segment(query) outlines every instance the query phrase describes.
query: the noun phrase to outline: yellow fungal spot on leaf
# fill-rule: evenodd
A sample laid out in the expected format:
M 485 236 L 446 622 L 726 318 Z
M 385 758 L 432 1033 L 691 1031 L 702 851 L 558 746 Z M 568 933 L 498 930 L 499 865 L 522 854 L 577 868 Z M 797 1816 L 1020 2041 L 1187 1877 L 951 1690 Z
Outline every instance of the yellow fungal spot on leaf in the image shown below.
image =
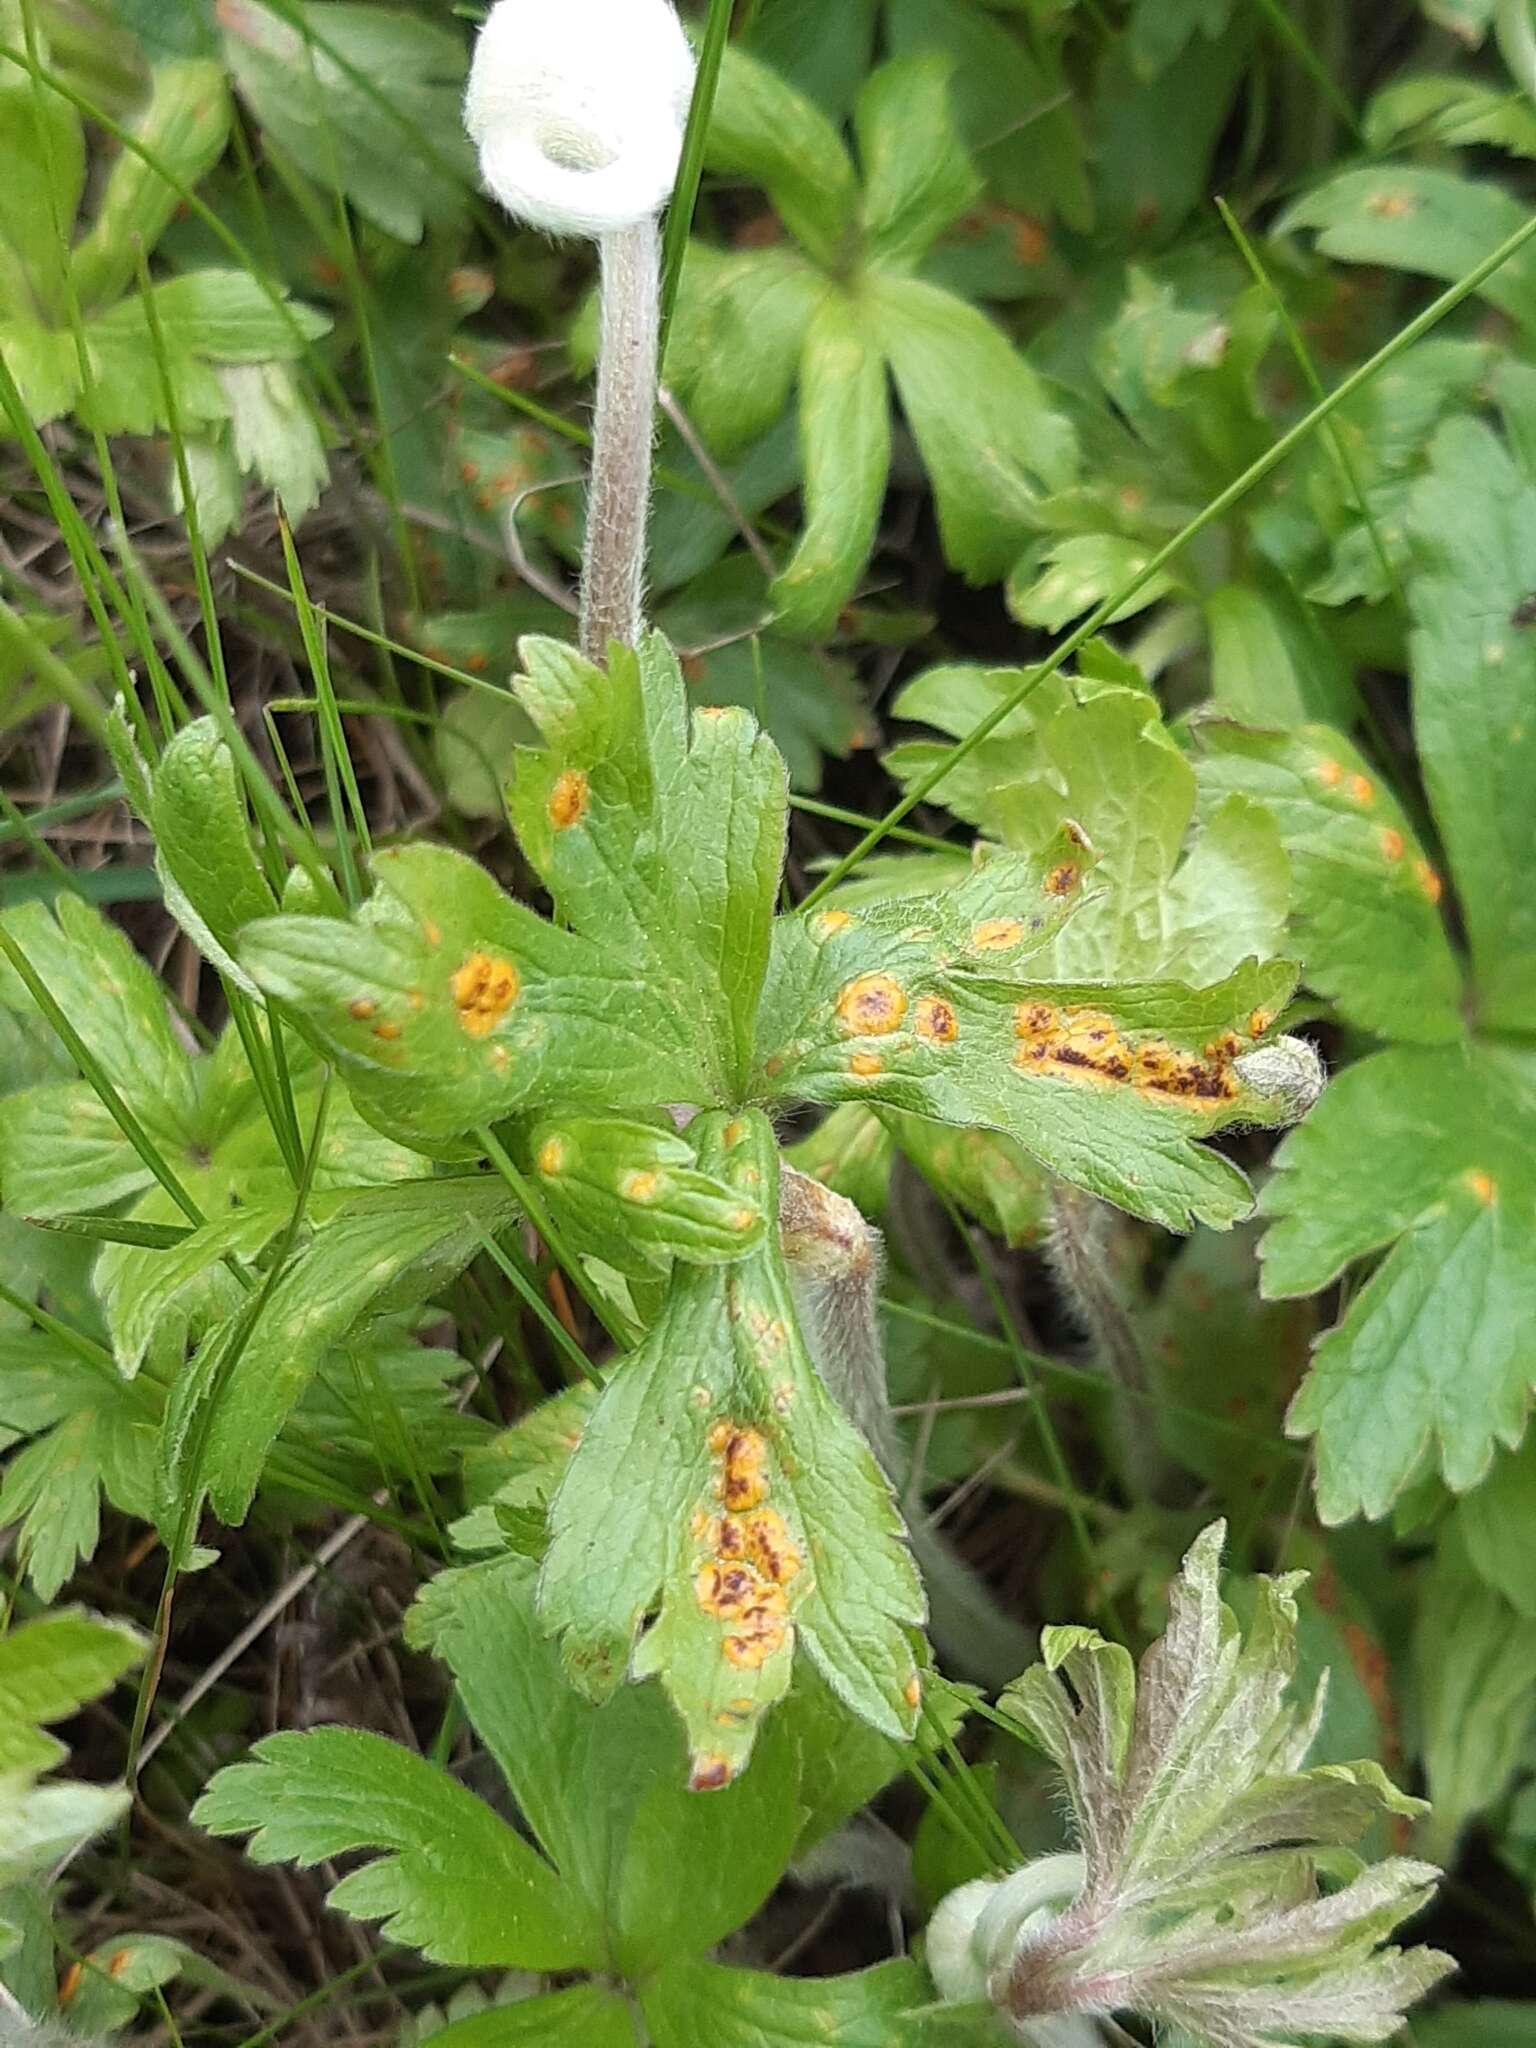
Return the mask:
M 60 1983 L 58 1994 L 58 2002 L 61 2007 L 68 2005 L 77 1994 L 83 1975 L 83 1964 L 77 1961 L 70 1964 Z
M 1375 790 L 1370 778 L 1358 773 L 1349 777 L 1348 794 L 1352 801 L 1363 807 L 1371 805 L 1375 798 Z
M 1344 769 L 1339 762 L 1331 758 L 1325 758 L 1317 763 L 1315 770 L 1318 779 L 1327 788 L 1337 788 L 1344 780 Z
M 803 1568 L 803 1560 L 782 1517 L 774 1510 L 765 1508 L 746 1515 L 741 1523 L 745 1558 L 762 1579 L 777 1587 L 789 1584 Z
M 625 1175 L 620 1185 L 620 1191 L 625 1199 L 641 1204 L 649 1204 L 655 1200 L 660 1190 L 660 1177 L 652 1171 L 638 1170 Z
M 518 997 L 521 985 L 517 971 L 509 961 L 478 951 L 472 953 L 452 978 L 450 986 L 462 1028 L 473 1037 L 487 1036 L 496 1028 Z
M 511 1056 L 508 1047 L 504 1044 L 498 1044 L 489 1049 L 489 1062 L 498 1073 L 505 1073 L 511 1064 Z
M 1497 1185 L 1491 1175 L 1480 1169 L 1473 1169 L 1468 1171 L 1464 1177 L 1466 1183 L 1478 1200 L 1486 1206 L 1493 1205 L 1497 1197 Z
M 1426 861 L 1421 859 L 1414 863 L 1414 873 L 1425 895 L 1432 904 L 1438 904 L 1443 894 L 1443 882 L 1436 870 Z
M 427 944 L 434 948 L 441 944 L 442 935 L 440 927 L 431 919 L 427 919 L 423 926 L 423 934 Z
M 541 1173 L 552 1176 L 561 1172 L 567 1160 L 567 1147 L 564 1139 L 554 1136 L 547 1140 L 539 1150 L 537 1162 Z
M 725 1144 L 729 1148 L 736 1148 L 748 1135 L 749 1127 L 745 1120 L 736 1119 L 727 1126 L 723 1134 Z
M 1401 832 L 1389 827 L 1383 829 L 1380 836 L 1380 841 L 1383 853 L 1387 860 L 1394 863 L 1402 859 L 1406 850 L 1405 840 Z
M 375 1013 L 376 1005 L 371 999 L 359 998 L 349 1004 L 349 1015 L 355 1020 L 361 1022 L 371 1019 Z
M 556 831 L 562 831 L 575 824 L 582 818 L 588 806 L 590 792 L 587 776 L 579 770 L 569 769 L 560 774 L 553 786 L 546 806 L 550 822 Z
M 901 986 L 892 976 L 882 973 L 866 973 L 848 982 L 838 994 L 836 1012 L 841 1028 L 849 1036 L 880 1036 L 896 1031 L 907 1013 L 907 996 Z
M 1128 1085 L 1145 1098 L 1164 1103 L 1181 1102 L 1194 1109 L 1212 1111 L 1237 1097 L 1241 1089 L 1233 1067 L 1242 1043 L 1231 1031 L 1206 1046 L 1202 1055 L 1178 1048 L 1163 1038 L 1127 1038 L 1107 1013 L 1091 1008 L 1070 1007 L 1059 1011 L 1045 1002 L 1020 1003 L 1015 1012 L 1015 1033 L 1019 1043 L 1014 1064 L 1018 1071 L 1091 1084 Z
M 813 920 L 813 928 L 819 938 L 828 939 L 849 928 L 854 921 L 851 915 L 843 910 L 833 909 L 821 913 Z
M 1251 1012 L 1247 1022 L 1247 1031 L 1250 1038 L 1259 1039 L 1273 1026 L 1274 1016 L 1272 1012 L 1262 1007 Z
M 720 1493 L 728 1510 L 738 1513 L 756 1508 L 768 1494 L 768 1483 L 764 1472 L 768 1462 L 768 1446 L 762 1434 L 754 1429 L 721 1422 L 710 1432 L 709 1447 L 723 1462 Z
M 407 999 L 412 1011 L 419 1011 L 425 1007 L 426 999 L 423 990 L 414 987 L 408 991 Z
M 915 1711 L 921 1706 L 923 1689 L 920 1676 L 914 1674 L 904 1690 L 904 1698 L 908 1707 Z
M 970 935 L 970 944 L 973 949 L 984 951 L 1007 950 L 1019 944 L 1025 936 L 1025 927 L 1019 919 L 1011 917 L 998 917 L 985 920 L 975 926 Z
M 1371 196 L 1366 202 L 1367 210 L 1379 218 L 1390 220 L 1407 219 L 1417 212 L 1419 202 L 1413 194 L 1402 192 L 1379 192 Z
M 732 1229 L 743 1234 L 752 1230 L 759 1220 L 759 1212 L 750 1208 L 742 1208 L 733 1214 L 730 1220 Z
M 918 1036 L 932 1043 L 949 1045 L 956 1041 L 959 1034 L 958 1018 L 952 1005 L 944 999 L 933 996 L 924 996 L 917 1001 L 914 1014 L 914 1027 Z
M 1081 882 L 1081 869 L 1076 863 L 1064 862 L 1054 867 L 1047 876 L 1044 884 L 1046 893 L 1052 897 L 1063 898 L 1073 893 Z
M 372 1035 L 381 1041 L 390 1042 L 398 1040 L 402 1034 L 402 1028 L 398 1023 L 386 1020 L 374 1026 Z
M 879 1056 L 871 1053 L 861 1052 L 852 1056 L 849 1063 L 849 1072 L 857 1078 L 875 1078 L 883 1072 L 883 1063 Z

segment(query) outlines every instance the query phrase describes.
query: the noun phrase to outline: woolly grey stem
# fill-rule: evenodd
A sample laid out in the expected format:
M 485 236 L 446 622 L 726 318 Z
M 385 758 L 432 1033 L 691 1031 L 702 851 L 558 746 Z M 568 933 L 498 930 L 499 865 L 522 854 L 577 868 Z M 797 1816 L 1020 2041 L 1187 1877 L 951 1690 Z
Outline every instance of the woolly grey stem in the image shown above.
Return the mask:
M 900 1489 L 905 1461 L 888 1402 L 886 1363 L 879 1315 L 881 1237 L 852 1202 L 786 1164 L 780 1182 L 780 1236 L 801 1329 L 812 1358 L 829 1392 L 863 1435 L 896 1489 Z M 1003 1614 L 987 1587 L 928 1522 L 914 1515 L 908 1534 L 928 1592 L 932 1633 L 947 1661 L 992 1687 L 1003 1685 L 1034 1657 L 1034 1636 Z
M 1052 1188 L 1052 1233 L 1047 1250 L 1057 1279 L 1097 1349 L 1102 1367 L 1116 1390 L 1115 1419 L 1118 1450 L 1125 1476 L 1140 1498 L 1156 1499 L 1165 1475 L 1165 1462 L 1153 1432 L 1149 1373 L 1117 1274 L 1117 1213 L 1087 1193 L 1059 1181 Z
M 610 641 L 633 647 L 640 639 L 658 380 L 661 244 L 658 222 L 654 217 L 601 236 L 602 316 L 593 458 L 588 504 L 580 634 L 581 651 L 595 662 L 605 662 Z

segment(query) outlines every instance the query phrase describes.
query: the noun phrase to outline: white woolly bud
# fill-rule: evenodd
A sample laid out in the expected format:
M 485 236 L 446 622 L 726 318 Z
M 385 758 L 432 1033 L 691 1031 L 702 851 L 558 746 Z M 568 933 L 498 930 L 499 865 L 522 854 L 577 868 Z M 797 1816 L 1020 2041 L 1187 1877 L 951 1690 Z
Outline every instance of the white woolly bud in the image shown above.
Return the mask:
M 1063 1853 L 1034 1860 L 1000 1881 L 980 1880 L 963 1885 L 943 1900 L 928 1925 L 925 1946 L 927 1966 L 944 2003 L 974 2005 L 994 1997 L 996 1976 L 1008 1968 L 1021 1942 L 1050 1924 L 1077 1896 L 1085 1882 L 1086 1866 L 1081 1854 Z M 1102 2036 L 1091 2018 L 1065 2013 L 1015 2022 L 1014 2033 L 1031 2048 L 1102 2048 Z
M 1327 1084 L 1327 1071 L 1314 1045 L 1300 1037 L 1285 1035 L 1238 1057 L 1233 1064 L 1235 1073 L 1244 1085 L 1268 1100 L 1289 1122 L 1299 1122 L 1319 1100 Z
M 464 114 L 486 187 L 511 214 L 550 233 L 596 237 L 634 225 L 661 212 L 674 187 L 694 76 L 693 55 L 669 0 L 498 0 L 479 34 Z

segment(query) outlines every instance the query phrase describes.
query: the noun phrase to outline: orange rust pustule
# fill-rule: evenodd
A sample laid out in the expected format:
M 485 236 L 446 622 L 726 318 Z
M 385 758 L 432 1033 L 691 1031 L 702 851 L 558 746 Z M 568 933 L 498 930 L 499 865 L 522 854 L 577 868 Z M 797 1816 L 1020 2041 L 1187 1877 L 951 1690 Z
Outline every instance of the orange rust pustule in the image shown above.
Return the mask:
M 954 1007 L 945 999 L 931 995 L 919 998 L 914 1010 L 914 1029 L 919 1037 L 931 1043 L 948 1045 L 955 1042 L 959 1035 L 959 1023 Z
M 896 1031 L 905 1017 L 908 1005 L 906 993 L 892 976 L 882 973 L 869 973 L 854 978 L 843 987 L 836 1000 L 836 1013 L 843 1032 L 852 1036 L 880 1036 Z
M 471 1037 L 484 1037 L 494 1030 L 519 996 L 521 983 L 517 971 L 509 961 L 479 951 L 472 953 L 452 978 L 450 986 L 462 1027 Z
M 569 769 L 560 774 L 553 785 L 547 804 L 547 811 L 551 824 L 556 831 L 562 831 L 578 823 L 587 810 L 590 794 L 588 777 L 579 770 Z
M 985 951 L 1008 950 L 1022 942 L 1025 935 L 1025 927 L 1019 918 L 1003 916 L 984 920 L 971 929 L 970 944 L 973 949 Z
M 768 1487 L 764 1469 L 767 1463 L 767 1447 L 764 1438 L 756 1430 L 744 1430 L 733 1433 L 725 1448 L 723 1483 L 723 1500 L 731 1512 L 743 1512 L 757 1507 L 767 1495 Z
M 1081 881 L 1081 869 L 1076 863 L 1063 862 L 1056 865 L 1046 876 L 1044 887 L 1049 896 L 1060 899 L 1072 894 Z
M 802 1569 L 803 1559 L 782 1517 L 773 1509 L 760 1509 L 743 1517 L 737 1524 L 741 1534 L 743 1553 L 757 1573 L 773 1586 L 783 1586 L 792 1581 Z
M 1214 1111 L 1237 1098 L 1241 1088 L 1233 1066 L 1242 1044 L 1236 1034 L 1229 1031 L 1206 1046 L 1203 1055 L 1185 1051 L 1162 1039 L 1131 1040 L 1106 1013 L 1092 1009 L 1055 1007 L 1043 1002 L 1020 1003 L 1015 1012 L 1016 1068 L 1023 1073 L 1050 1073 L 1061 1079 L 1127 1085 L 1152 1101 L 1181 1101 L 1196 1109 Z

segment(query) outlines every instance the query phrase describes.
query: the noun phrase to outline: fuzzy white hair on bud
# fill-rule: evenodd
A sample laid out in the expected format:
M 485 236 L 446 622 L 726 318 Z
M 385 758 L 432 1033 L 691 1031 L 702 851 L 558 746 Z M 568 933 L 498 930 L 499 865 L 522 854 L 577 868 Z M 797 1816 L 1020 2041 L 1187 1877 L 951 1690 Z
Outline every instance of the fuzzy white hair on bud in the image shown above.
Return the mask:
M 694 78 L 693 54 L 669 0 L 497 0 L 480 33 L 468 85 L 464 116 L 487 189 L 513 216 L 553 234 L 597 238 L 659 214 L 673 192 Z

